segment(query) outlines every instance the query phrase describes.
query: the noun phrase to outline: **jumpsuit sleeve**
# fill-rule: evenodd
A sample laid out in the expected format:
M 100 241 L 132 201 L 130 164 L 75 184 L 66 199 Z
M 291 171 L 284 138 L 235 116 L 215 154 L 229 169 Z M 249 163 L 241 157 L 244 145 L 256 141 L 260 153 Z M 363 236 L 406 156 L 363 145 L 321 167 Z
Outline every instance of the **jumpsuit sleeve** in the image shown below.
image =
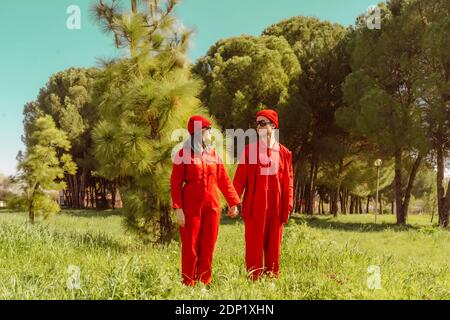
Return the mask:
M 217 169 L 218 179 L 217 178 L 219 188 L 225 197 L 226 200 L 230 208 L 231 207 L 237 205 L 241 202 L 239 197 L 231 181 L 224 165 L 220 160 L 217 165 Z
M 246 154 L 247 152 L 247 148 L 245 148 L 241 156 L 235 175 L 233 183 L 239 198 L 241 198 L 245 188 L 247 187 L 248 169 L 248 165 L 246 160 L 247 158 Z
M 182 189 L 184 181 L 185 171 L 185 166 L 182 161 L 178 161 L 173 163 L 171 178 L 171 186 L 172 208 L 175 209 L 179 209 L 183 208 L 182 197 Z

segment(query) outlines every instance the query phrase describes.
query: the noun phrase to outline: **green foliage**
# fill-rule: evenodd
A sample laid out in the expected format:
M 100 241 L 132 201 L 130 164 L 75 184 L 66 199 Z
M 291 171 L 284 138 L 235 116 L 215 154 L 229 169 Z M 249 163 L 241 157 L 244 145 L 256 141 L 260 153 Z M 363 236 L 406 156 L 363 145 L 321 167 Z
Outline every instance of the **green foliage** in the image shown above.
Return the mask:
M 185 128 L 189 117 L 195 114 L 207 114 L 197 97 L 202 87 L 202 82 L 191 75 L 190 66 L 185 63 L 184 56 L 190 31 L 185 31 L 180 41 L 175 19 L 170 12 L 170 8 L 163 9 L 159 7 L 160 15 L 149 14 L 143 9 L 135 13 L 115 11 L 113 34 L 120 35 L 119 43 L 130 50 L 130 56 L 122 59 L 106 63 L 96 79 L 93 96 L 95 97 L 94 103 L 99 106 L 101 117 L 93 132 L 94 148 L 95 157 L 99 164 L 97 174 L 108 179 L 118 179 L 122 182 L 121 193 L 126 215 L 125 222 L 127 226 L 149 240 L 170 240 L 174 232 L 170 217 L 171 205 L 169 180 L 172 165 L 171 153 L 178 141 L 172 141 L 173 130 Z M 107 22 L 108 17 L 102 14 L 103 3 L 99 3 L 96 8 L 100 21 Z
M 300 76 L 292 81 L 289 90 L 289 100 L 282 106 L 280 115 L 282 122 L 283 139 L 297 156 L 301 149 L 305 156 L 314 153 L 314 157 L 331 156 L 335 158 L 335 163 L 343 155 L 339 152 L 342 141 L 340 129 L 335 126 L 334 115 L 335 110 L 341 106 L 342 94 L 340 88 L 341 84 L 349 72 L 348 59 L 345 47 L 349 33 L 343 26 L 325 21 L 321 21 L 317 18 L 298 16 L 280 22 L 265 29 L 262 34 L 285 38 L 294 52 L 300 65 L 302 72 Z
M 396 176 L 395 190 L 399 223 L 403 223 L 401 217 L 406 217 L 408 206 L 408 199 L 411 189 L 406 187 L 414 184 L 414 162 L 420 165 L 421 159 L 433 148 L 438 146 L 440 154 L 448 143 L 448 104 L 444 92 L 448 92 L 448 78 L 444 82 L 445 72 L 442 56 L 432 54 L 437 46 L 431 44 L 429 31 L 436 27 L 438 48 L 442 46 L 440 29 L 445 23 L 441 17 L 449 10 L 448 1 L 414 1 L 398 0 L 379 5 L 382 13 L 382 30 L 369 30 L 361 20 L 350 43 L 352 74 L 348 76 L 343 86 L 345 107 L 336 111 L 336 119 L 338 124 L 354 136 L 367 141 L 385 158 L 395 158 Z
M 318 176 L 318 185 L 324 185 L 331 189 L 338 186 L 347 190 L 353 195 L 364 197 L 375 194 L 377 185 L 377 169 L 374 165 L 375 159 L 373 157 L 362 154 L 355 155 L 346 157 L 341 169 L 339 171 L 339 165 L 335 164 L 334 165 L 328 164 L 323 166 Z M 394 165 L 393 161 L 384 161 L 382 166 L 380 169 L 379 190 L 384 191 L 382 190 L 391 185 L 394 177 Z
M 443 105 L 439 90 L 448 92 L 448 78 L 446 84 L 439 80 L 438 74 L 442 75 L 442 62 L 449 61 L 442 50 L 449 43 L 443 39 L 442 29 L 446 22 L 442 18 L 449 9 L 448 1 L 390 1 L 387 7 L 383 4 L 379 5 L 382 12 L 382 29 L 378 31 L 370 30 L 363 24 L 359 25 L 350 47 L 352 54 L 352 66 L 353 72 L 347 79 L 343 87 L 344 96 L 347 107 L 338 111 L 336 115 L 339 124 L 356 134 L 364 136 L 376 144 L 386 153 L 392 153 L 397 149 L 427 151 L 429 147 L 425 127 L 439 129 L 449 116 Z M 439 69 L 431 70 L 426 61 L 441 60 L 441 65 L 437 64 Z M 424 112 L 430 107 L 429 113 Z M 431 88 L 438 89 L 433 92 Z
M 32 132 L 32 123 L 40 116 L 47 115 L 51 116 L 55 123 L 57 128 L 61 130 L 66 134 L 71 145 L 69 152 L 76 163 L 78 168 L 75 175 L 66 175 L 64 179 L 68 187 L 67 194 L 71 201 L 65 204 L 77 208 L 83 208 L 86 188 L 95 186 L 97 181 L 92 178 L 92 171 L 96 170 L 97 164 L 92 154 L 92 140 L 91 136 L 92 130 L 99 118 L 98 106 L 91 102 L 92 86 L 98 70 L 94 68 L 87 69 L 81 68 L 70 68 L 51 76 L 46 85 L 40 91 L 36 101 L 26 104 L 24 110 L 24 126 L 25 130 L 24 143 L 30 147 L 34 142 L 29 140 Z
M 60 212 L 60 208 L 57 202 L 54 201 L 49 195 L 44 192 L 38 191 L 36 191 L 31 200 L 35 211 L 34 212 L 36 216 L 45 218 L 46 219 L 59 212 Z
M 411 191 L 414 197 L 432 197 L 431 166 L 448 156 L 450 111 L 450 54 L 448 37 L 450 6 L 447 0 L 393 0 L 379 4 L 382 15 L 382 30 L 369 30 L 362 16 L 358 18 L 355 28 L 348 28 L 312 17 L 293 17 L 267 27 L 259 37 L 245 35 L 218 41 L 194 66 L 190 65 L 185 55 L 192 31 L 182 27 L 173 14 L 176 0 L 161 2 L 153 0 L 139 3 L 131 13 L 119 6 L 117 1 L 100 1 L 91 8 L 103 31 L 113 34 L 115 45 L 129 54 L 120 59 L 105 61 L 101 69 L 71 68 L 53 75 L 34 101 L 26 105 L 24 111 L 25 143 L 30 151 L 33 146 L 33 159 L 28 159 L 29 172 L 39 171 L 31 165 L 48 154 L 46 147 L 38 147 L 38 143 L 50 143 L 35 133 L 36 120 L 48 114 L 55 123 L 55 129 L 64 132 L 71 147 L 50 137 L 57 153 L 50 153 L 49 177 L 56 176 L 54 180 L 42 177 L 51 189 L 67 186 L 82 206 L 86 188 L 99 186 L 99 180 L 115 185 L 120 182 L 120 192 L 124 201 L 127 225 L 147 237 L 162 236 L 164 225 L 172 232 L 169 221 L 170 201 L 168 179 L 171 167 L 170 156 L 172 149 L 180 141 L 171 141 L 174 130 L 185 127 L 188 118 L 193 114 L 207 115 L 201 101 L 225 128 L 246 128 L 253 124 L 255 111 L 268 107 L 279 110 L 282 142 L 293 150 L 298 188 L 314 190 L 318 186 L 331 190 L 345 189 L 354 195 L 365 196 L 375 193 L 376 171 L 372 164 L 375 158 L 383 158 L 380 186 L 384 197 L 391 200 L 407 191 L 407 184 L 416 156 L 428 154 L 426 167 L 421 168 Z M 75 176 L 57 173 L 58 161 L 65 172 L 74 172 L 69 153 L 78 168 Z M 397 185 L 392 181 L 395 169 L 396 177 L 403 182 Z
M 269 36 L 254 37 L 245 35 L 219 41 L 209 49 L 207 54 L 198 60 L 193 70 L 205 81 L 205 87 L 201 96 L 203 102 L 224 128 L 247 128 L 253 124 L 255 113 L 261 109 L 268 108 L 278 109 L 280 105 L 286 103 L 289 85 L 293 79 L 297 78 L 301 71 L 299 64 L 293 51 L 286 40 L 281 37 Z
M 422 149 L 426 148 L 426 141 L 422 125 L 420 110 L 412 103 L 406 106 L 401 104 L 402 98 L 398 100 L 383 89 L 366 74 L 363 72 L 354 73 L 348 77 L 344 85 L 344 91 L 346 102 L 348 106 L 336 112 L 336 118 L 338 123 L 352 132 L 356 135 L 364 137 L 376 145 L 379 150 L 385 154 L 392 154 L 399 149 Z
M 86 141 L 89 137 L 88 131 L 97 120 L 98 115 L 95 106 L 91 104 L 90 90 L 97 70 L 93 68 L 91 69 L 70 68 L 62 72 L 59 72 L 51 76 L 45 87 L 41 89 L 36 101 L 26 105 L 24 111 L 25 140 L 27 144 L 32 142 L 29 139 L 31 127 L 36 118 L 43 115 L 51 115 L 57 126 L 66 133 L 71 143 L 74 156 L 75 159 L 82 154 L 82 151 L 89 148 Z
M 7 208 L 13 211 L 27 211 L 28 209 L 28 201 L 26 197 L 25 196 L 15 195 L 8 198 L 7 199 Z
M 414 186 L 412 190 L 412 194 L 417 198 L 422 198 L 427 199 L 431 195 L 436 195 L 436 172 L 434 168 L 427 164 L 427 165 L 422 166 L 418 173 L 416 180 L 416 184 Z
M 32 125 L 31 133 L 29 137 L 29 144 L 24 159 L 19 163 L 20 177 L 25 183 L 25 194 L 27 195 L 28 207 L 31 222 L 34 223 L 35 216 L 43 216 L 45 218 L 59 211 L 59 205 L 46 194 L 46 190 L 62 190 L 67 187 L 63 179 L 65 173 L 70 174 L 74 174 L 77 168 L 70 154 L 66 153 L 61 154 L 58 150 L 69 151 L 71 146 L 67 136 L 64 132 L 57 128 L 51 116 L 38 117 Z

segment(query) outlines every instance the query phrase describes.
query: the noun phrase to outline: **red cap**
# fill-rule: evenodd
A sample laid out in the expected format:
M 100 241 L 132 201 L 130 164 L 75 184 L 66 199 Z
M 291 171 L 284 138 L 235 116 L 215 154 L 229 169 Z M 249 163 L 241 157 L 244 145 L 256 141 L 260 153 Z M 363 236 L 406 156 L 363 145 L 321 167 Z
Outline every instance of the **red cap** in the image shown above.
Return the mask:
M 276 111 L 268 109 L 265 110 L 263 110 L 257 113 L 256 117 L 262 116 L 265 117 L 269 120 L 274 124 L 277 129 L 279 124 L 278 117 L 278 115 Z
M 211 121 L 204 117 L 199 115 L 195 115 L 190 118 L 188 124 L 188 130 L 191 135 L 194 134 L 194 127 L 195 129 L 199 128 L 202 129 L 206 127 L 211 126 Z M 195 127 L 193 126 L 196 125 Z M 200 127 L 199 125 L 200 123 Z

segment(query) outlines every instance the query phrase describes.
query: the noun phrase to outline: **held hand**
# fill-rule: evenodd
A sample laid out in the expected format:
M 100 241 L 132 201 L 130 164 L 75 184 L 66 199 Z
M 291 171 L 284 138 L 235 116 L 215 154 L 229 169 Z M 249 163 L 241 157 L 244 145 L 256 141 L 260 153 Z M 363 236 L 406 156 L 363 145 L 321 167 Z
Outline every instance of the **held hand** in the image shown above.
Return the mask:
M 236 205 L 228 209 L 228 215 L 229 217 L 234 219 L 235 218 L 236 218 L 239 213 L 237 206 Z
M 184 209 L 176 209 L 176 213 L 177 223 L 179 226 L 184 227 L 185 225 L 185 216 L 183 210 Z

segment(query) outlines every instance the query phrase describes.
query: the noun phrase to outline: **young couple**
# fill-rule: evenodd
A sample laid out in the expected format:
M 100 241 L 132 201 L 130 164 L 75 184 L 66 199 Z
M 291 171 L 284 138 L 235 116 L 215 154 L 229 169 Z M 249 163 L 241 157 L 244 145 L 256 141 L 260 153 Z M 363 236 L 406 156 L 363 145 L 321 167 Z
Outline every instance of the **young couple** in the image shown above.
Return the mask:
M 287 223 L 290 214 L 293 208 L 293 176 L 291 152 L 275 139 L 275 131 L 278 127 L 278 114 L 272 110 L 264 110 L 257 113 L 256 120 L 259 141 L 248 144 L 243 151 L 232 183 L 219 156 L 209 145 L 211 138 L 211 121 L 201 116 L 194 116 L 189 120 L 188 129 L 191 137 L 174 159 L 171 181 L 171 191 L 173 207 L 176 211 L 182 243 L 182 275 L 183 285 L 192 286 L 199 281 L 209 285 L 212 279 L 212 263 L 213 253 L 218 234 L 221 210 L 219 190 L 224 196 L 229 206 L 228 215 L 232 218 L 237 217 L 241 197 L 244 192 L 242 207 L 242 217 L 245 223 L 245 248 L 246 268 L 252 280 L 259 279 L 264 273 L 275 277 L 279 276 L 279 262 L 283 225 Z M 196 140 L 194 136 L 201 137 Z

